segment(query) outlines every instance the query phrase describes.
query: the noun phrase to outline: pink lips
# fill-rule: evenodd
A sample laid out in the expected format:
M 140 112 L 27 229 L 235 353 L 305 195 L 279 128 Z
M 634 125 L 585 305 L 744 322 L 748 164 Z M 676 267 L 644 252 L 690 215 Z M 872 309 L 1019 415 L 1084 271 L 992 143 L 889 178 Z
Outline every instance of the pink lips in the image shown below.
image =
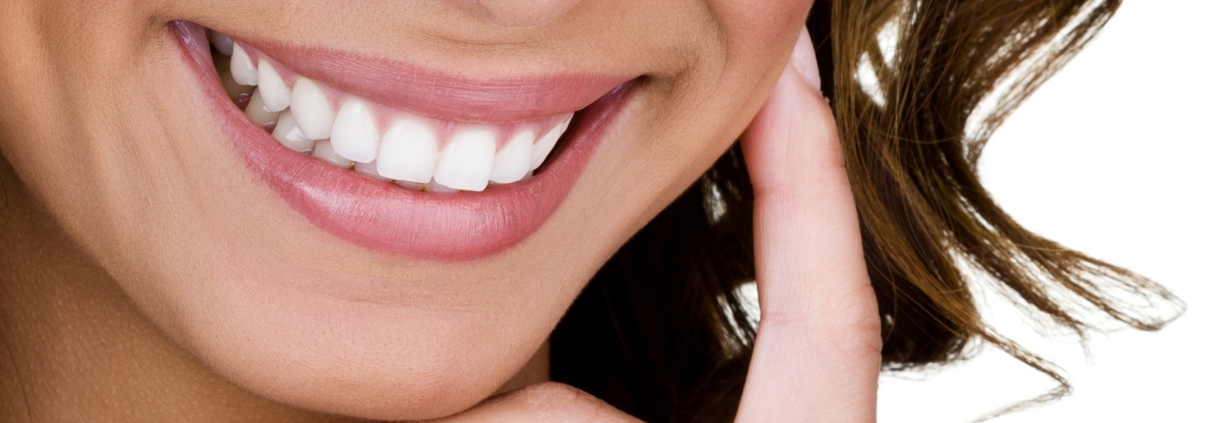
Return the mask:
M 402 104 L 417 112 L 487 121 L 546 113 L 556 109 L 588 105 L 574 120 L 555 155 L 533 178 L 517 183 L 492 187 L 484 191 L 440 194 L 411 191 L 337 168 L 284 147 L 263 130 L 247 120 L 218 84 L 203 27 L 179 20 L 172 23 L 188 63 L 194 68 L 224 130 L 251 170 L 262 178 L 280 197 L 319 228 L 358 245 L 383 252 L 436 260 L 469 260 L 498 253 L 527 238 L 545 222 L 567 195 L 626 98 L 632 83 L 616 83 L 616 77 L 566 75 L 543 78 L 502 78 L 481 83 L 378 60 L 364 60 L 344 53 L 319 53 L 320 61 L 308 62 L 312 49 L 268 48 L 266 53 L 304 75 L 388 104 Z M 390 93 L 372 90 L 381 81 L 406 81 L 410 88 Z M 354 69 L 366 70 L 360 78 L 343 79 Z M 602 92 L 600 88 L 607 80 L 615 84 Z M 548 114 L 564 113 L 577 109 L 571 108 Z M 345 64 L 327 66 L 337 60 Z
M 504 77 L 481 80 L 475 80 L 438 73 L 406 63 L 362 56 L 353 53 L 316 48 L 307 48 L 277 43 L 240 42 L 248 44 L 295 72 L 323 82 L 329 86 L 390 107 L 411 111 L 430 117 L 444 120 L 501 123 L 550 117 L 583 109 L 616 87 L 633 78 L 590 74 L 559 74 L 536 77 Z

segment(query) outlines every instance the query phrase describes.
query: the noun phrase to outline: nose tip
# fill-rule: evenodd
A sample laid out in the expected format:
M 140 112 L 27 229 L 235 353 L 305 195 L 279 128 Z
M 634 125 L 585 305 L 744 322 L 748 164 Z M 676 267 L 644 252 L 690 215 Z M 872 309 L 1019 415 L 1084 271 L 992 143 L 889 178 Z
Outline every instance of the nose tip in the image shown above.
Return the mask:
M 541 25 L 555 20 L 565 14 L 582 0 L 460 0 L 478 15 L 498 25 L 509 27 L 529 27 Z

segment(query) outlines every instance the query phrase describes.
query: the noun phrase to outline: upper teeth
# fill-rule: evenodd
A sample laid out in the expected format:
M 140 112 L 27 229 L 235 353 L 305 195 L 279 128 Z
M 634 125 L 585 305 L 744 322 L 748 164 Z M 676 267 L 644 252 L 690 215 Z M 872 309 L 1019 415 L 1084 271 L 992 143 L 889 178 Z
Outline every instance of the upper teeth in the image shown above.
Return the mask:
M 250 57 L 246 52 L 238 43 L 234 43 L 230 64 L 231 68 L 230 70 L 235 81 L 243 85 L 252 86 L 257 85 L 258 81 L 258 72 Z
M 256 80 L 259 82 L 258 88 L 267 109 L 274 112 L 281 111 L 290 106 L 291 96 L 291 91 L 280 75 L 267 60 L 261 59 L 258 64 Z
M 507 125 L 476 124 L 440 121 L 390 109 L 321 85 L 305 77 L 285 78 L 271 60 L 259 54 L 255 58 L 240 44 L 221 34 L 212 31 L 211 42 L 220 53 L 230 52 L 230 76 L 236 83 L 257 87 L 244 112 L 251 120 L 262 127 L 273 127 L 272 136 L 285 146 L 344 168 L 355 167 L 356 171 L 381 180 L 392 180 L 404 187 L 439 192 L 460 190 L 481 191 L 490 183 L 503 184 L 516 182 L 526 178 L 543 163 L 569 125 L 571 114 L 532 122 L 514 122 Z

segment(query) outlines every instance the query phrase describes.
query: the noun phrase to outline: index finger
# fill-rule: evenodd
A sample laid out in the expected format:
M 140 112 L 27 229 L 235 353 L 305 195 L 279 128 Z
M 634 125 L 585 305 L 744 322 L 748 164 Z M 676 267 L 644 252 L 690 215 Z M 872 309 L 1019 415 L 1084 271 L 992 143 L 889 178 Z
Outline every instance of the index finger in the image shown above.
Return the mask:
M 761 319 L 749 374 L 737 421 L 874 421 L 881 342 L 877 305 L 864 262 L 857 213 L 834 120 L 826 101 L 818 90 L 818 77 L 811 41 L 804 28 L 792 58 L 768 100 L 740 141 L 755 194 L 754 226 L 757 284 L 760 297 Z

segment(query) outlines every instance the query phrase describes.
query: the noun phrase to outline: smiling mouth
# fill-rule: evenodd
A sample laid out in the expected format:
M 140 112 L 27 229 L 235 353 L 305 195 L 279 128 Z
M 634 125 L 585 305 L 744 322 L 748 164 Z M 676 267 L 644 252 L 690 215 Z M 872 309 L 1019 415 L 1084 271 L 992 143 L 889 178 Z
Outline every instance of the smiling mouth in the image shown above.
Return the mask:
M 601 75 L 500 76 L 474 79 L 418 68 L 409 64 L 321 49 L 234 39 L 190 22 L 176 21 L 171 25 L 189 65 L 194 69 L 223 129 L 249 168 L 289 205 L 321 229 L 359 245 L 383 252 L 437 260 L 468 260 L 494 254 L 520 242 L 541 227 L 567 195 L 630 92 L 636 78 Z
M 463 122 L 436 118 L 370 101 L 298 75 L 258 50 L 218 32 L 208 31 L 216 68 L 225 91 L 252 122 L 263 128 L 285 147 L 318 158 L 336 167 L 353 170 L 374 179 L 393 182 L 407 189 L 436 192 L 482 191 L 490 185 L 509 184 L 529 178 L 546 159 L 569 126 L 573 113 L 504 122 Z

